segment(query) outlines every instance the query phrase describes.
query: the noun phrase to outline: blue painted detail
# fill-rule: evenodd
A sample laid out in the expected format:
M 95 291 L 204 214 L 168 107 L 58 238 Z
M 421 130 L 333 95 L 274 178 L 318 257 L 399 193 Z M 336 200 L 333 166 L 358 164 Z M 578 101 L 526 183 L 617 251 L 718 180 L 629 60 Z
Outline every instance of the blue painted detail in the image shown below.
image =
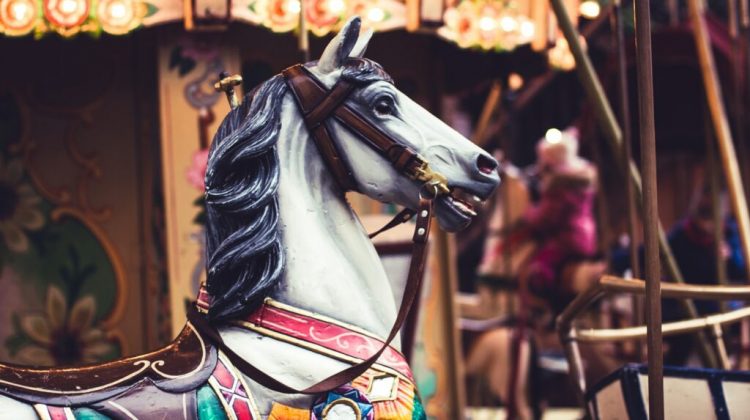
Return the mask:
M 373 418 L 373 406 L 367 397 L 363 394 L 350 386 L 345 385 L 327 393 L 325 397 L 318 399 L 313 407 L 313 412 L 317 419 L 323 419 L 323 412 L 326 407 L 335 401 L 342 399 L 347 399 L 356 403 L 360 410 L 362 420 L 369 420 Z

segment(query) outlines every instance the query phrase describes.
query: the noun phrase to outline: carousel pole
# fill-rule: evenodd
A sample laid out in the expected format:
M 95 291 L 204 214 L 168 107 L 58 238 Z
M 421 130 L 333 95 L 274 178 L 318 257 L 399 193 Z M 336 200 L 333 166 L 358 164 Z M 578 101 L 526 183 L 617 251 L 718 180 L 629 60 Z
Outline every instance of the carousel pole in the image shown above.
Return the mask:
M 693 22 L 693 31 L 706 93 L 708 104 L 719 149 L 734 213 L 737 220 L 746 269 L 750 279 L 750 219 L 745 194 L 729 125 L 723 100 L 707 29 L 703 14 L 703 3 L 699 0 L 688 0 L 690 14 Z
M 618 109 L 623 136 L 623 159 L 627 162 L 632 162 L 632 145 L 630 108 L 628 84 L 627 61 L 625 51 L 625 44 L 624 27 L 622 19 L 622 0 L 616 0 L 610 17 L 616 56 L 617 72 Z M 626 182 L 627 225 L 629 240 L 628 248 L 632 278 L 641 278 L 641 268 L 639 258 L 637 234 L 638 218 L 638 210 L 633 183 Z M 633 325 L 643 325 L 643 296 L 633 296 Z M 642 361 L 643 355 L 643 342 L 639 339 L 636 343 L 636 353 Z
M 744 116 L 746 95 L 742 88 L 744 63 L 743 58 L 743 46 L 747 42 L 742 37 L 742 33 L 740 29 L 742 17 L 740 15 L 742 8 L 740 4 L 743 0 L 728 0 L 728 15 L 729 31 L 732 42 L 732 84 L 733 88 L 732 95 L 732 123 L 737 142 L 741 175 L 743 181 L 743 185 L 747 186 L 748 180 L 748 154 L 746 138 L 746 129 Z
M 598 120 L 604 134 L 615 156 L 621 156 L 623 139 L 622 134 L 602 87 L 588 56 L 584 51 L 578 37 L 578 32 L 574 27 L 567 13 L 563 0 L 550 0 L 558 22 L 574 56 L 579 77 L 588 98 L 594 105 L 595 116 Z M 670 278 L 677 283 L 685 283 L 677 265 L 663 230 L 657 222 L 659 246 L 665 265 L 665 269 Z M 640 174 L 638 169 L 632 161 L 628 162 L 621 158 L 619 162 L 623 171 L 627 174 L 627 182 L 632 182 L 637 200 L 642 203 L 643 194 Z M 705 365 L 709 367 L 717 367 L 717 361 L 712 347 L 707 339 L 705 331 L 696 333 L 698 340 L 698 349 Z M 688 300 L 682 300 L 683 308 L 689 318 L 697 318 L 697 311 L 692 301 Z
M 478 121 L 476 129 L 473 136 L 473 142 L 481 147 L 485 146 L 487 142 L 487 130 L 492 118 L 496 111 L 501 101 L 502 85 L 500 80 L 495 80 L 492 84 Z
M 622 7 L 621 0 L 617 0 L 611 15 L 615 44 L 618 78 L 617 76 L 618 107 L 623 139 L 623 155 L 626 162 L 632 162 L 632 143 L 630 110 L 627 73 L 627 62 L 625 52 L 624 26 L 622 20 Z M 626 195 L 628 210 L 628 233 L 630 238 L 629 251 L 631 272 L 634 278 L 641 278 L 637 241 L 638 212 L 633 182 L 626 182 Z
M 309 34 L 309 32 L 307 28 L 306 15 L 307 2 L 304 0 L 298 0 L 300 5 L 299 16 L 299 21 L 298 48 L 301 54 L 304 63 L 310 61 Z
M 664 416 L 662 331 L 661 280 L 658 235 L 659 224 L 657 194 L 657 172 L 653 92 L 650 4 L 649 0 L 634 0 L 634 8 L 636 39 L 638 101 L 641 151 L 640 152 L 643 175 L 643 217 L 645 269 L 646 291 L 645 295 L 648 357 L 648 373 L 649 419 L 662 420 Z

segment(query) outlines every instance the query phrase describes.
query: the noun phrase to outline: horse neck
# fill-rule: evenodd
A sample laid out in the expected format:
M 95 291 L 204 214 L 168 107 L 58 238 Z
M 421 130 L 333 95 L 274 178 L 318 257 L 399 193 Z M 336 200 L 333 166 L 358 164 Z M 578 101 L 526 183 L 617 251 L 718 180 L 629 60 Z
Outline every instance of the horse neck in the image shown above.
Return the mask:
M 277 300 L 357 326 L 383 337 L 387 336 L 396 316 L 396 308 L 390 284 L 377 254 L 364 229 L 325 165 L 299 114 L 292 98 L 288 96 L 284 102 L 282 125 L 278 147 L 280 167 L 279 206 L 284 249 L 286 256 L 285 271 L 281 286 L 274 296 Z

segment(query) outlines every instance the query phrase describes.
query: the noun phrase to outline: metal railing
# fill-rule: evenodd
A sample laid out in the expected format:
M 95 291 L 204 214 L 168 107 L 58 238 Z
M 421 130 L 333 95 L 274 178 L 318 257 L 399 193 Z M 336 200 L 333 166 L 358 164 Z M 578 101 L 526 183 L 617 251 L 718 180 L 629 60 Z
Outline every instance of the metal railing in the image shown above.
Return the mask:
M 635 340 L 646 336 L 647 330 L 645 325 L 612 329 L 577 328 L 574 324 L 576 319 L 582 314 L 596 301 L 607 295 L 619 293 L 636 294 L 645 294 L 646 284 L 643 280 L 629 279 L 606 275 L 576 297 L 557 318 L 557 330 L 570 367 L 570 373 L 575 382 L 581 403 L 585 403 L 586 382 L 578 342 L 589 343 Z M 662 324 L 663 337 L 703 330 L 708 330 L 719 357 L 723 369 L 729 369 L 729 360 L 722 336 L 722 326 L 750 317 L 750 307 L 744 307 L 733 311 Z M 662 283 L 662 298 L 712 300 L 750 300 L 750 286 L 729 286 Z

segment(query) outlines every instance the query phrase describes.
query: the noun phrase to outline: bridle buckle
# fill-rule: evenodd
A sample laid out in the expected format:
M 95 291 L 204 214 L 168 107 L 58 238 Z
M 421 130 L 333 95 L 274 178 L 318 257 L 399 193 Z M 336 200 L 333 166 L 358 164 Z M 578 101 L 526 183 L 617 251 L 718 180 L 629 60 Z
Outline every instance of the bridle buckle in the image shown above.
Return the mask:
M 449 194 L 450 190 L 448 186 L 448 180 L 446 176 L 438 172 L 434 171 L 426 160 L 421 159 L 421 163 L 414 170 L 414 171 L 410 176 L 415 180 L 421 181 L 428 190 L 434 190 L 436 196 L 444 194 Z

